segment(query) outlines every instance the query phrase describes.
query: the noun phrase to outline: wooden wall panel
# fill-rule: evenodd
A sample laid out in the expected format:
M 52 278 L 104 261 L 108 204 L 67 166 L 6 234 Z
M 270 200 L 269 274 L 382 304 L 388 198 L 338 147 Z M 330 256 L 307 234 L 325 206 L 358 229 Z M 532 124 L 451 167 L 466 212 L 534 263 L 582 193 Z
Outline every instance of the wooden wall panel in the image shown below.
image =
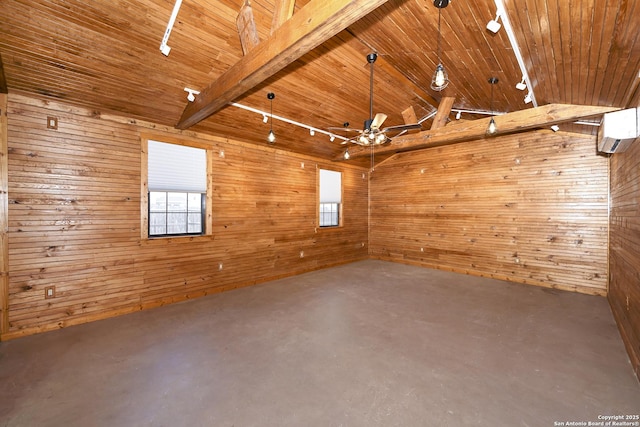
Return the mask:
M 3 75 L 1 59 L 0 57 L 0 336 L 8 330 L 9 278 L 8 247 L 8 128 L 8 119 L 7 115 L 8 97 L 6 91 L 2 91 L 2 85 Z
M 635 141 L 626 152 L 611 155 L 611 196 L 610 231 L 610 280 L 608 298 L 636 374 L 640 378 L 640 204 L 640 141 Z
M 534 132 L 499 137 L 397 155 L 376 168 L 371 183 L 370 255 L 377 258 L 543 286 L 601 295 L 606 294 L 607 280 L 608 182 L 607 158 L 596 155 L 595 138 L 542 130 Z
M 363 169 L 284 152 L 268 146 L 262 147 L 186 132 L 181 133 L 161 126 L 112 116 L 16 94 L 10 94 L 8 110 L 9 266 L 9 328 L 1 337 L 5 339 L 99 319 L 360 259 L 367 258 L 367 180 L 362 177 Z M 181 134 L 209 144 L 214 155 L 210 156 L 213 192 L 213 235 L 151 240 L 141 238 L 141 135 L 149 132 L 174 137 Z M 317 167 L 329 167 L 343 172 L 345 202 L 344 227 L 331 230 L 317 230 Z M 47 129 L 48 117 L 57 117 L 58 129 Z M 55 286 L 55 298 L 45 299 L 45 287 Z

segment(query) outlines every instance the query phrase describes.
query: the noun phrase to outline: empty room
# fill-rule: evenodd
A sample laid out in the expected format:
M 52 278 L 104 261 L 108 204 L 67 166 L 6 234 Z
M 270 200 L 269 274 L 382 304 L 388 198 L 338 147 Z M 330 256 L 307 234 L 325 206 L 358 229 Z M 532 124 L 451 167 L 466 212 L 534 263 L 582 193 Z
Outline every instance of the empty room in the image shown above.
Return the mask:
M 0 10 L 0 426 L 640 426 L 640 0 L 4 0 Z

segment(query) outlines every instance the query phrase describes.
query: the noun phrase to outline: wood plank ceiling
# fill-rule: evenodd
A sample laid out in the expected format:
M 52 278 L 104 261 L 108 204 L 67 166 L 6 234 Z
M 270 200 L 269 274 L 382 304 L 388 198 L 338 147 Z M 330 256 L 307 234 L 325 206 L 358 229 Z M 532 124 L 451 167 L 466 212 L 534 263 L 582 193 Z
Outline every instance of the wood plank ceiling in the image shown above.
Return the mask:
M 98 113 L 115 113 L 164 125 L 176 125 L 187 104 L 185 86 L 201 91 L 244 57 L 235 21 L 244 0 L 184 0 L 168 43 L 172 51 L 166 57 L 158 49 L 174 5 L 174 0 L 14 0 L 0 2 L 0 52 L 8 90 L 32 93 L 93 109 Z M 376 51 L 380 56 L 375 64 L 374 111 L 387 113 L 386 126 L 403 124 L 402 112 L 411 106 L 420 120 L 433 115 L 442 97 L 454 97 L 453 110 L 515 112 L 534 106 L 524 102 L 524 92 L 514 88 L 523 76 L 505 28 L 494 34 L 484 27 L 497 14 L 494 0 L 453 0 L 442 12 L 442 59 L 452 84 L 440 93 L 429 88 L 437 62 L 438 10 L 431 0 L 390 0 L 239 97 L 233 102 L 269 112 L 268 92 L 276 93 L 272 113 L 322 130 L 349 122 L 351 128 L 360 128 L 369 114 L 369 68 L 365 54 Z M 639 105 L 640 39 L 640 0 L 504 0 L 504 7 L 523 58 L 538 105 L 569 104 L 623 107 Z M 228 105 L 190 129 L 265 145 L 269 126 L 260 114 Z M 345 150 L 339 139 L 331 142 L 326 134 L 311 136 L 308 130 L 276 119 L 273 123 L 279 148 L 331 159 Z M 273 0 L 253 0 L 251 4 L 258 33 L 262 41 L 270 37 L 274 5 Z M 567 124 L 562 130 L 594 134 L 595 127 Z M 492 101 L 488 77 L 499 77 Z M 307 5 L 310 0 L 297 0 L 294 15 Z M 463 119 L 477 119 L 484 115 L 463 113 Z M 431 118 L 423 121 L 423 129 L 431 128 Z

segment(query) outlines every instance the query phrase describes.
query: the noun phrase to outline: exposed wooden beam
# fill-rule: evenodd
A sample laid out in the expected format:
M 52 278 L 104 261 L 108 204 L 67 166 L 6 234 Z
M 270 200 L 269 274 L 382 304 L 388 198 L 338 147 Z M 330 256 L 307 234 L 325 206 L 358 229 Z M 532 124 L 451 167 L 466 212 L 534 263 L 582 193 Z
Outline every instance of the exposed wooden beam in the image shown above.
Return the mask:
M 2 57 L 0 53 L 0 93 L 6 94 L 8 93 L 8 89 L 2 61 Z
M 260 41 L 255 22 L 251 5 L 249 0 L 246 0 L 240 10 L 236 20 L 236 24 L 240 39 L 243 52 L 245 56 L 256 46 L 260 43 Z
M 518 111 L 494 117 L 498 130 L 498 135 L 509 134 L 531 129 L 550 126 L 556 124 L 578 120 L 618 110 L 619 108 L 611 107 L 587 106 L 564 104 L 550 104 L 544 106 Z M 448 126 L 440 128 L 394 138 L 389 145 L 380 146 L 375 149 L 375 154 L 409 151 L 453 144 L 485 137 L 490 117 L 480 119 L 453 123 Z M 359 146 L 349 148 L 350 158 L 370 156 L 370 148 Z M 333 160 L 344 160 L 343 156 L 338 156 Z
M 418 121 L 415 111 L 413 107 L 414 106 L 409 106 L 409 107 L 402 111 L 403 121 L 404 119 L 404 124 L 410 124 L 417 123 Z
M 383 0 L 312 0 L 278 28 L 269 39 L 263 41 L 201 92 L 194 102 L 187 105 L 176 127 L 180 129 L 189 128 L 222 108 L 241 95 L 275 74 L 308 52 L 343 30 L 387 1 Z
M 453 104 L 455 100 L 455 97 L 443 97 L 440 103 L 435 117 L 432 124 L 431 130 L 434 130 L 443 127 L 447 124 L 447 120 L 450 114 Z
M 295 0 L 276 0 L 274 6 L 275 8 L 272 23 L 271 30 L 271 34 L 285 22 L 293 16 L 294 8 L 295 4 Z

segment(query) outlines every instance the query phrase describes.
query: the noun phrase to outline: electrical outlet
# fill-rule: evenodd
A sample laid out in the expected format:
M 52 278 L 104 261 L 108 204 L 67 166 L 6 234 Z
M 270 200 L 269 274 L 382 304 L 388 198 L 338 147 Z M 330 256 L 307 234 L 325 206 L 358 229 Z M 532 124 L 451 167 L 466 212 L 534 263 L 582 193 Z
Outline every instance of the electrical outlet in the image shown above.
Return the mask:
M 55 286 L 49 286 L 45 287 L 45 299 L 48 299 L 55 298 Z
M 58 128 L 58 119 L 57 117 L 49 116 L 47 118 L 47 128 L 50 129 L 57 130 Z

